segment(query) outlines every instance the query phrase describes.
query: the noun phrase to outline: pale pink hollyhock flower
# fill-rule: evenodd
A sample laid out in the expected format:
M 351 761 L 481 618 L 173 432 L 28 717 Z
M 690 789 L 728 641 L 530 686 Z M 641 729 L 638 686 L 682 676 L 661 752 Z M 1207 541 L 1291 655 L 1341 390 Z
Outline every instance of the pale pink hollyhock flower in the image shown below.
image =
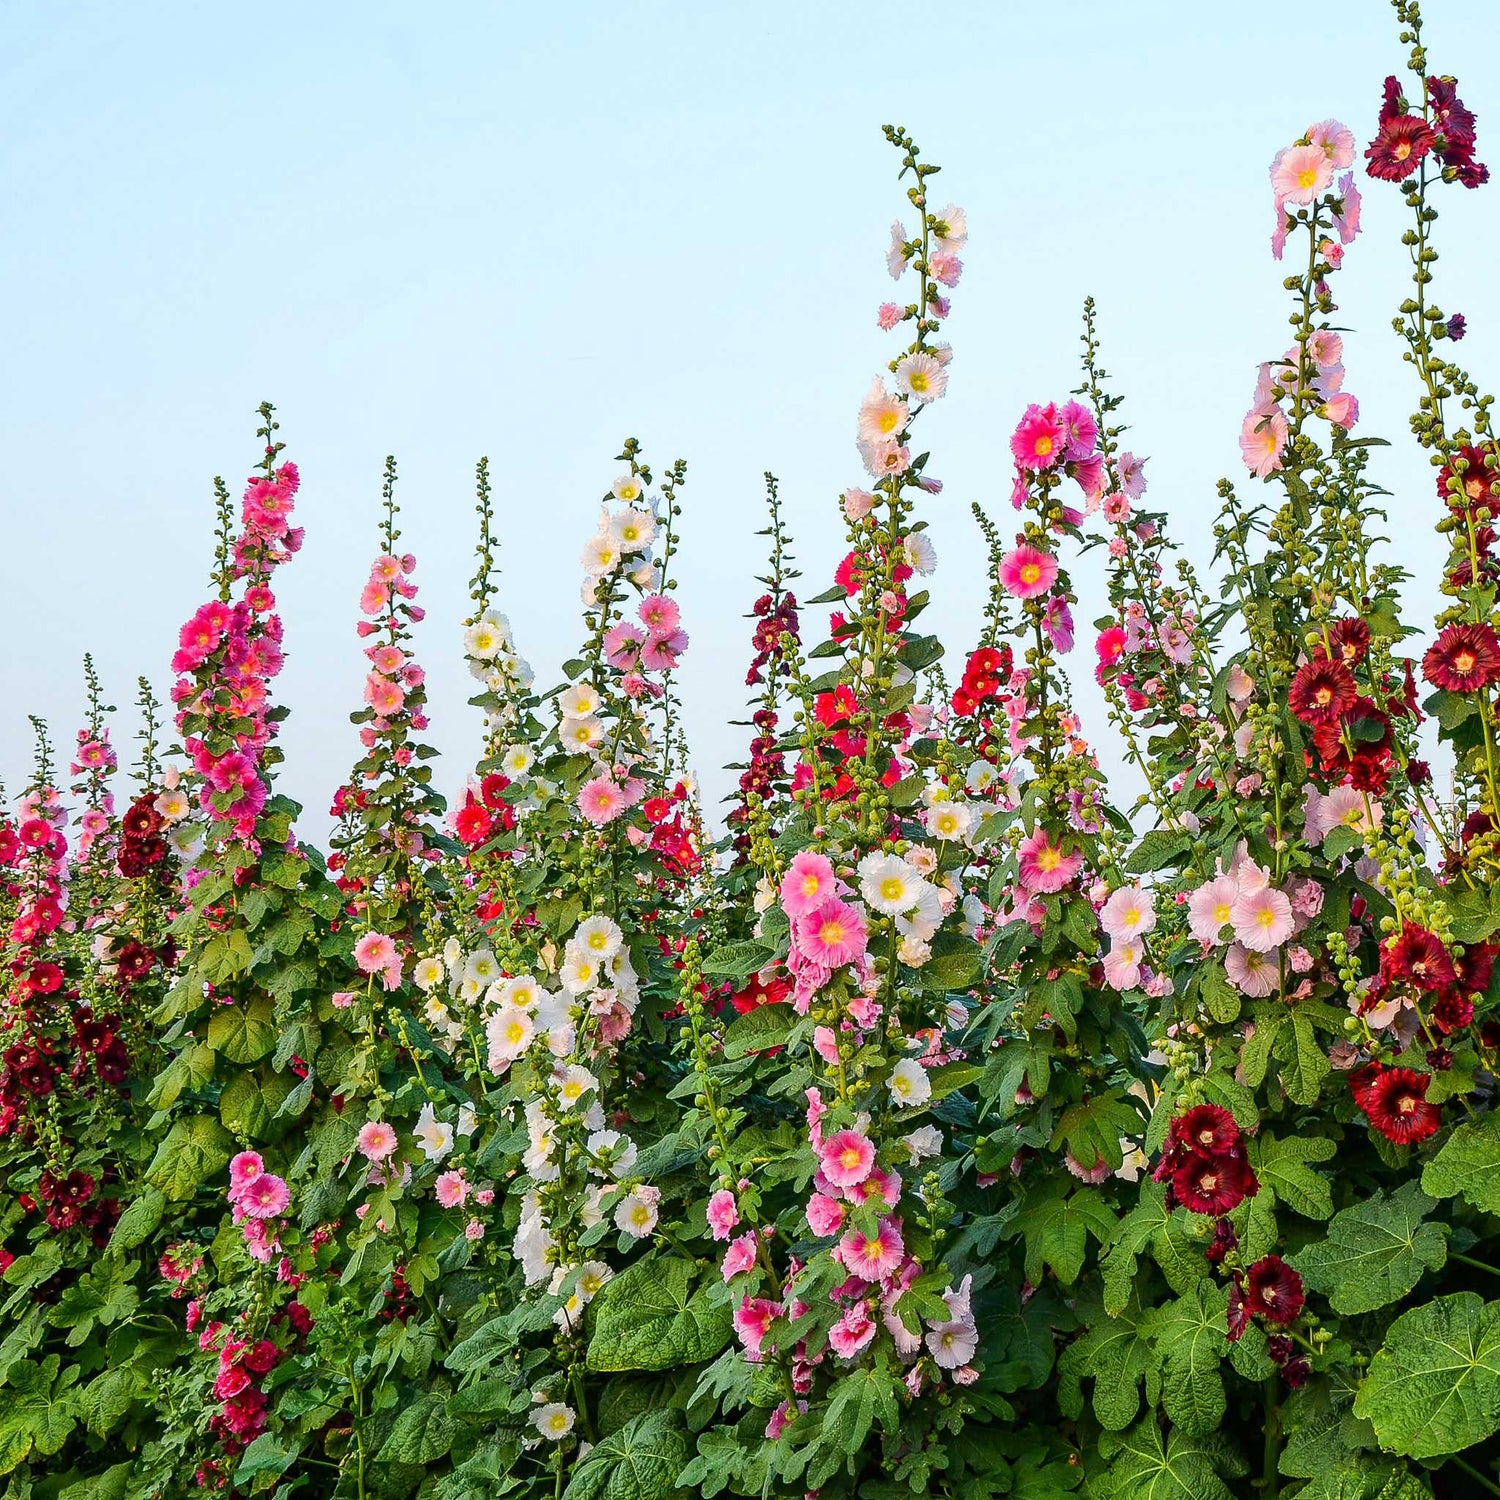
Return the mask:
M 831 1066 L 836 1066 L 839 1060 L 839 1054 L 836 1035 L 831 1028 L 824 1026 L 817 1026 L 814 1032 L 814 1048 L 823 1061 Z
M 841 1358 L 852 1359 L 871 1342 L 876 1331 L 876 1325 L 870 1317 L 863 1303 L 847 1310 L 829 1331 L 829 1344 Z
M 846 1129 L 837 1132 L 823 1143 L 819 1155 L 821 1170 L 830 1183 L 837 1187 L 846 1188 L 856 1186 L 868 1176 L 874 1165 L 875 1149 L 869 1138 L 857 1131 Z
M 933 1326 L 927 1334 L 926 1343 L 934 1361 L 940 1368 L 957 1371 L 972 1359 L 977 1348 L 977 1329 L 971 1319 L 957 1319 Z
M 394 940 L 390 936 L 377 932 L 370 932 L 359 938 L 354 947 L 354 958 L 361 971 L 370 974 L 388 967 L 397 956 Z
M 1324 151 L 1333 169 L 1342 170 L 1353 165 L 1355 153 L 1355 139 L 1352 131 L 1337 120 L 1327 119 L 1309 128 L 1307 135 L 1311 145 Z
M 280 1176 L 263 1172 L 243 1188 L 235 1200 L 237 1208 L 251 1219 L 262 1220 L 278 1216 L 285 1212 L 290 1200 L 289 1188 Z
M 963 269 L 963 261 L 958 257 L 948 252 L 938 251 L 929 255 L 928 259 L 929 271 L 933 278 L 946 287 L 953 288 L 960 282 Z
M 732 1316 L 736 1333 L 747 1352 L 753 1355 L 760 1355 L 763 1341 L 771 1323 L 781 1311 L 778 1303 L 762 1298 L 745 1297 Z
M 1145 461 L 1128 452 L 1122 452 L 1116 459 L 1116 476 L 1121 491 L 1132 500 L 1141 498 L 1145 492 L 1146 482 L 1143 470 Z
M 864 442 L 859 445 L 862 459 L 868 472 L 876 478 L 904 474 L 911 464 L 910 448 L 893 440 L 880 442 Z
M 333 993 L 330 998 L 332 1005 L 336 1008 L 342 1009 L 351 1007 L 356 999 L 355 993 L 350 991 L 339 991 Z
M 998 570 L 999 582 L 1012 597 L 1023 600 L 1034 598 L 1049 592 L 1058 576 L 1058 562 L 1053 554 L 1024 543 L 1015 548 L 1002 559 Z
M 610 628 L 604 635 L 602 645 L 606 660 L 613 666 L 622 671 L 632 667 L 638 659 L 640 650 L 645 638 L 641 630 L 632 622 L 620 622 Z
M 727 1240 L 740 1219 L 734 1194 L 726 1189 L 720 1189 L 710 1197 L 707 1207 L 707 1220 L 713 1240 L 720 1241 Z
M 909 422 L 909 411 L 906 401 L 900 396 L 893 396 L 886 388 L 880 377 L 875 376 L 859 409 L 857 431 L 860 442 L 876 444 L 896 439 Z
M 1360 230 L 1361 196 L 1353 173 L 1346 173 L 1339 181 L 1336 192 L 1342 203 L 1342 211 L 1336 214 L 1334 222 L 1343 244 L 1347 245 L 1353 241 Z
M 838 1243 L 845 1269 L 867 1281 L 876 1282 L 898 1270 L 904 1257 L 904 1247 L 898 1226 L 890 1218 L 881 1218 L 874 1236 L 852 1227 Z
M 1131 512 L 1129 500 L 1123 493 L 1114 493 L 1105 497 L 1102 506 L 1102 514 L 1105 520 L 1117 525 L 1129 524 Z
M 824 856 L 804 849 L 794 856 L 780 886 L 780 903 L 789 918 L 796 919 L 815 911 L 836 894 L 837 883 L 832 863 Z
M 1361 1016 L 1367 1026 L 1373 1031 L 1383 1030 L 1393 1022 L 1407 1003 L 1403 996 L 1388 997 L 1366 1011 L 1361 1009 L 1367 1002 L 1367 995 L 1364 989 L 1348 997 L 1348 1007 L 1353 1014 Z
M 842 1204 L 827 1195 L 815 1192 L 809 1200 L 806 1210 L 806 1216 L 813 1234 L 822 1237 L 828 1237 L 838 1233 L 843 1225 L 845 1210 Z
M 856 961 L 866 951 L 867 933 L 864 923 L 858 912 L 836 897 L 798 919 L 796 930 L 798 945 L 805 956 L 818 965 L 830 969 L 841 968 Z
M 1288 963 L 1293 972 L 1297 974 L 1304 974 L 1310 971 L 1313 966 L 1314 960 L 1312 954 L 1304 947 L 1299 944 L 1289 948 L 1287 955 Z
M 398 1139 L 394 1128 L 387 1122 L 371 1121 L 361 1127 L 356 1138 L 357 1149 L 371 1162 L 382 1162 L 396 1150 Z
M 594 826 L 604 826 L 614 820 L 628 806 L 624 791 L 608 776 L 602 775 L 589 780 L 579 792 L 577 804 L 584 818 Z
M 1275 992 L 1279 982 L 1278 966 L 1274 958 L 1236 943 L 1229 948 L 1224 961 L 1227 978 L 1240 992 L 1251 998 L 1263 998 Z
M 1140 984 L 1143 949 L 1137 941 L 1116 941 L 1104 958 L 1102 965 L 1106 981 L 1117 991 L 1124 992 L 1135 988 Z
M 1223 928 L 1230 922 L 1234 904 L 1239 895 L 1239 884 L 1232 875 L 1221 875 L 1194 890 L 1189 897 L 1189 926 L 1194 936 L 1202 942 L 1211 943 L 1219 941 Z
M 1359 404 L 1356 397 L 1346 392 L 1338 392 L 1328 399 L 1320 409 L 1320 415 L 1333 424 L 1350 431 L 1357 423 L 1359 415 Z
M 470 1190 L 470 1186 L 461 1170 L 451 1170 L 438 1175 L 434 1185 L 434 1193 L 439 1204 L 446 1209 L 461 1206 L 466 1200 Z
M 1098 1185 L 1107 1179 L 1112 1173 L 1107 1161 L 1101 1156 L 1092 1167 L 1085 1167 L 1070 1150 L 1064 1152 L 1064 1164 L 1069 1173 L 1077 1179 L 1090 1185 Z
M 477 1241 L 483 1239 L 485 1232 L 485 1227 L 479 1219 L 470 1219 L 465 1227 L 465 1238 L 470 1241 Z
M 1319 145 L 1292 146 L 1278 153 L 1272 165 L 1271 176 L 1277 204 L 1307 205 L 1332 183 L 1333 165 L 1328 154 Z
M 1272 952 L 1292 935 L 1294 920 L 1290 900 L 1283 892 L 1269 885 L 1255 892 L 1240 891 L 1231 910 L 1231 922 L 1237 941 L 1248 949 L 1262 954 Z
M 1059 846 L 1052 843 L 1045 829 L 1038 827 L 1018 847 L 1018 878 L 1023 889 L 1032 894 L 1048 894 L 1058 892 L 1071 881 L 1082 867 L 1083 857 L 1080 853 L 1064 854 Z
M 908 243 L 904 226 L 898 220 L 891 225 L 891 241 L 887 254 L 887 268 L 892 279 L 898 281 L 906 266 Z
M 904 309 L 896 303 L 887 302 L 880 304 L 877 314 L 877 324 L 884 331 L 889 331 L 902 321 L 904 314 Z
M 737 1276 L 748 1273 L 755 1265 L 757 1253 L 757 1238 L 753 1232 L 747 1232 L 734 1240 L 727 1248 L 721 1261 L 721 1272 L 723 1280 L 727 1283 Z
M 1241 453 L 1249 471 L 1257 477 L 1263 478 L 1282 468 L 1281 454 L 1288 437 L 1288 427 L 1286 419 L 1279 409 L 1272 409 L 1268 412 L 1258 407 L 1251 410 L 1244 419 L 1240 439 Z
M 968 235 L 966 210 L 950 202 L 936 217 L 942 227 L 934 232 L 933 241 L 945 251 L 955 253 L 963 249 L 967 242 Z
M 264 1173 L 264 1164 L 261 1155 L 253 1151 L 242 1151 L 232 1158 L 229 1165 L 230 1182 L 227 1195 L 231 1201 L 235 1200 L 244 1190 Z
M 1149 892 L 1137 884 L 1117 889 L 1105 903 L 1100 913 L 1100 922 L 1103 929 L 1113 940 L 1122 941 L 1151 932 L 1158 923 L 1153 900 Z
M 1331 329 L 1318 329 L 1308 339 L 1306 347 L 1308 356 L 1319 370 L 1327 370 L 1341 363 L 1343 348 L 1342 337 Z
M 946 367 L 927 352 L 917 352 L 903 357 L 896 366 L 893 376 L 898 389 L 916 403 L 925 403 L 939 398 L 945 393 L 948 377 Z
M 875 506 L 876 498 L 871 492 L 858 488 L 850 488 L 844 493 L 843 500 L 844 513 L 849 521 L 857 521 L 868 515 Z

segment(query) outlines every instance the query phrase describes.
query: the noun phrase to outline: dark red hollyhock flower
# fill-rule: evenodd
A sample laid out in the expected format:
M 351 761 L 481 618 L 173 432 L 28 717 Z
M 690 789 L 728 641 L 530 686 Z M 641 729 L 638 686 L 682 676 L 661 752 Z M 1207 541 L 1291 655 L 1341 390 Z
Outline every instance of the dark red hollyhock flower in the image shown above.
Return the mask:
M 55 993 L 61 988 L 63 980 L 63 972 L 57 964 L 49 961 L 41 961 L 32 965 L 27 976 L 27 984 L 33 994 L 42 995 Z
M 1452 507 L 1473 509 L 1482 505 L 1493 509 L 1500 505 L 1491 492 L 1491 484 L 1500 478 L 1500 473 L 1487 463 L 1488 451 L 1472 445 L 1464 445 L 1439 471 L 1436 482 L 1439 497 Z M 1457 466 L 1461 460 L 1464 466 L 1461 475 Z
M 1492 976 L 1496 949 L 1491 943 L 1478 943 L 1467 948 L 1462 957 L 1455 959 L 1454 964 L 1459 986 L 1464 992 L 1479 993 L 1488 991 Z
M 1206 1259 L 1215 1264 L 1220 1264 L 1230 1252 L 1238 1248 L 1238 1238 L 1229 1220 L 1221 1217 L 1215 1222 L 1213 1236 L 1210 1244 L 1203 1252 Z
M 1172 1186 L 1179 1202 L 1193 1212 L 1218 1215 L 1230 1212 L 1248 1196 L 1258 1193 L 1258 1183 L 1247 1161 L 1240 1155 L 1209 1158 L 1190 1155 L 1172 1173 Z
M 1500 643 L 1492 627 L 1485 622 L 1447 625 L 1423 657 L 1422 668 L 1425 679 L 1441 690 L 1460 693 L 1481 691 L 1500 679 Z
M 1455 984 L 1457 976 L 1450 956 L 1438 937 L 1421 927 L 1408 922 L 1397 937 L 1388 940 L 1381 953 L 1381 973 L 1390 982 L 1406 982 L 1418 990 L 1431 991 Z
M 1440 1109 L 1425 1100 L 1430 1081 L 1428 1076 L 1407 1068 L 1375 1065 L 1380 1070 L 1356 1098 L 1356 1102 L 1369 1119 L 1372 1126 L 1388 1139 L 1397 1144 L 1412 1144 L 1427 1139 L 1439 1130 L 1441 1122 Z
M 1197 1155 L 1211 1157 L 1230 1153 L 1240 1145 L 1240 1131 L 1231 1114 L 1219 1106 L 1209 1103 L 1194 1106 L 1172 1121 L 1170 1129 L 1172 1142 Z
M 82 1052 L 93 1053 L 99 1051 L 108 1045 L 114 1038 L 115 1032 L 112 1024 L 104 1019 L 95 1017 L 75 1017 L 74 1027 L 77 1046 Z
M 139 941 L 131 940 L 124 943 L 115 956 L 117 972 L 120 978 L 131 983 L 137 982 L 148 974 L 156 962 L 156 954 L 154 950 Z
M 1277 1255 L 1268 1255 L 1251 1266 L 1246 1273 L 1245 1299 L 1248 1310 L 1263 1316 L 1271 1323 L 1284 1326 L 1294 1322 L 1306 1301 L 1302 1279 L 1296 1271 Z
M 1280 1365 L 1280 1372 L 1283 1378 L 1291 1389 L 1300 1389 L 1312 1374 L 1310 1361 L 1304 1356 L 1298 1356 L 1287 1360 Z
M 1450 340 L 1459 341 L 1466 335 L 1466 317 L 1461 313 L 1455 313 L 1447 319 L 1446 328 L 1447 335 Z
M 1471 998 L 1454 990 L 1442 991 L 1429 1009 L 1429 1017 L 1442 1033 L 1448 1035 L 1469 1025 L 1474 1017 L 1474 1005 Z
M 1412 760 L 1407 764 L 1406 771 L 1408 783 L 1414 787 L 1426 785 L 1431 779 L 1431 769 L 1427 762 L 1419 760 Z
M 458 837 L 467 847 L 475 848 L 489 839 L 492 821 L 491 812 L 481 804 L 471 800 L 455 814 L 454 827 Z
M 1315 726 L 1332 726 L 1355 705 L 1359 697 L 1358 685 L 1344 661 L 1321 658 L 1303 664 L 1293 677 L 1289 688 L 1288 701 L 1293 713 L 1305 722 Z
M 297 1301 L 292 1301 L 286 1308 L 287 1319 L 297 1334 L 304 1337 L 311 1331 L 314 1321 L 307 1307 Z
M 1400 183 L 1413 174 L 1417 166 L 1433 147 L 1437 136 L 1429 125 L 1417 115 L 1399 114 L 1382 120 L 1376 138 L 1365 151 L 1370 177 Z
M 121 822 L 122 833 L 129 838 L 142 838 L 159 832 L 163 821 L 153 805 L 154 798 L 152 794 L 147 794 L 133 803 L 124 815 Z
M 1387 75 L 1383 84 L 1382 102 L 1378 117 L 1379 123 L 1383 124 L 1390 119 L 1406 113 L 1408 106 L 1402 93 L 1399 79 L 1394 75 Z
M 1367 654 L 1371 637 L 1368 624 L 1360 618 L 1352 617 L 1337 621 L 1328 631 L 1332 657 L 1348 665 L 1363 660 Z
M 1454 169 L 1456 179 L 1470 189 L 1489 181 L 1488 167 L 1476 160 L 1477 123 L 1474 115 L 1457 96 L 1455 79 L 1451 77 L 1427 79 L 1428 93 L 1440 139 L 1436 145 L 1436 153 L 1445 166 Z
M 1226 1312 L 1227 1336 L 1229 1343 L 1238 1342 L 1250 1324 L 1250 1311 L 1247 1304 L 1240 1276 L 1237 1271 L 1233 1276 L 1228 1294 Z

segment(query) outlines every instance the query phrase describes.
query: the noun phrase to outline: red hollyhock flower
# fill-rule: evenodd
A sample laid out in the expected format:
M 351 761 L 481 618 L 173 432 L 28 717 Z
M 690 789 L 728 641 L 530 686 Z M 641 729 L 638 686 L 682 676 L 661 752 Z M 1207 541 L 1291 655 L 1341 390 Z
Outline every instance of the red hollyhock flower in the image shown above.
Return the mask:
M 1431 991 L 1456 984 L 1456 975 L 1451 958 L 1439 939 L 1424 928 L 1408 922 L 1397 937 L 1388 940 L 1382 951 L 1382 975 L 1390 982 L 1406 982 L 1418 990 Z
M 1494 509 L 1499 503 L 1491 494 L 1491 484 L 1500 478 L 1500 472 L 1487 464 L 1488 450 L 1465 444 L 1439 471 L 1436 482 L 1439 497 L 1453 507 L 1474 509 L 1482 505 Z M 1459 474 L 1457 463 L 1462 460 L 1464 467 Z
M 1245 1301 L 1248 1309 L 1263 1316 L 1271 1323 L 1282 1326 L 1292 1323 L 1300 1313 L 1306 1301 L 1302 1278 L 1294 1269 L 1278 1256 L 1269 1255 L 1253 1264 L 1246 1274 Z
M 510 779 L 499 773 L 492 772 L 483 776 L 480 785 L 480 796 L 485 805 L 492 809 L 498 809 L 507 805 L 501 794 L 510 784 Z
M 1495 954 L 1495 947 L 1488 943 L 1478 943 L 1467 948 L 1462 957 L 1453 960 L 1460 989 L 1470 993 L 1481 993 L 1487 991 L 1492 978 Z
M 1492 627 L 1485 622 L 1447 625 L 1423 657 L 1422 668 L 1425 679 L 1443 691 L 1460 693 L 1481 691 L 1500 679 L 1500 643 Z
M 63 972 L 57 964 L 49 961 L 41 961 L 32 965 L 27 977 L 27 983 L 32 993 L 40 995 L 52 994 L 60 989 L 63 981 Z
M 730 996 L 730 1002 L 738 1013 L 745 1014 L 764 1005 L 782 1003 L 791 995 L 792 984 L 787 978 L 775 978 L 764 982 L 757 973 L 747 983 L 744 987 Z
M 1364 153 L 1369 163 L 1367 170 L 1372 178 L 1400 183 L 1412 175 L 1416 167 L 1432 148 L 1436 139 L 1434 131 L 1419 115 L 1399 114 L 1382 121 L 1376 138 Z
M 951 705 L 953 713 L 960 717 L 966 717 L 974 713 L 978 706 L 978 700 L 970 693 L 961 687 L 952 696 Z
M 1372 1126 L 1388 1139 L 1397 1144 L 1412 1144 L 1427 1139 L 1439 1130 L 1441 1122 L 1440 1109 L 1425 1100 L 1430 1081 L 1428 1076 L 1403 1067 L 1379 1067 L 1379 1071 L 1363 1090 L 1363 1098 L 1356 1092 L 1356 1102 L 1369 1119 Z
M 1239 1128 L 1229 1112 L 1217 1105 L 1206 1103 L 1192 1107 L 1171 1122 L 1171 1138 L 1173 1143 L 1196 1155 L 1210 1157 L 1231 1153 L 1238 1147 L 1240 1139 Z
M 1172 1174 L 1172 1186 L 1179 1202 L 1193 1212 L 1218 1215 L 1230 1212 L 1246 1198 L 1258 1192 L 1258 1183 L 1247 1161 L 1238 1156 L 1200 1157 L 1192 1154 Z
M 1335 725 L 1344 714 L 1354 707 L 1359 698 L 1358 685 L 1344 661 L 1321 658 L 1304 664 L 1293 677 L 1289 688 L 1288 703 L 1293 713 L 1300 719 L 1316 727 Z
M 457 812 L 454 819 L 455 831 L 460 839 L 467 847 L 474 848 L 485 842 L 490 834 L 492 819 L 489 810 L 482 805 L 471 801 Z

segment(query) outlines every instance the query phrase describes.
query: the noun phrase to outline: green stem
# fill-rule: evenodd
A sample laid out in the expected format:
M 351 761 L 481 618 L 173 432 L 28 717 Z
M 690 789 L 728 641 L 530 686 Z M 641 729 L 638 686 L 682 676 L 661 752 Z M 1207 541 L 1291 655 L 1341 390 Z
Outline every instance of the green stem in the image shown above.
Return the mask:
M 1449 1458 L 1448 1462 L 1465 1472 L 1471 1479 L 1479 1484 L 1490 1494 L 1500 1496 L 1500 1485 L 1489 1479 L 1480 1471 L 1462 1458 L 1455 1455 Z
M 1449 1257 L 1450 1259 L 1495 1276 L 1500 1277 L 1500 1269 L 1487 1263 L 1472 1257 L 1450 1251 Z
M 1278 1378 L 1272 1375 L 1264 1383 L 1266 1409 L 1262 1469 L 1262 1485 L 1266 1500 L 1276 1500 L 1279 1493 L 1278 1467 L 1281 1442 L 1281 1429 L 1280 1410 L 1277 1400 L 1279 1393 Z

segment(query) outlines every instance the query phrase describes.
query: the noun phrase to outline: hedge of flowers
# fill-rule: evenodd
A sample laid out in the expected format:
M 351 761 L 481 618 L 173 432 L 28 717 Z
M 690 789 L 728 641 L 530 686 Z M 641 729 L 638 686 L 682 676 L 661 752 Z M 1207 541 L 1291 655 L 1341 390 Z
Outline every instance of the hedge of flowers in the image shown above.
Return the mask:
M 256 466 L 238 502 L 221 487 L 211 583 L 177 640 L 168 709 L 141 683 L 141 745 L 126 793 L 97 676 L 68 767 L 39 723 L 35 774 L 0 822 L 0 1483 L 14 1500 L 139 1500 L 195 1494 L 657 1500 L 667 1496 L 1394 1500 L 1500 1492 L 1500 1115 L 1500 895 L 1498 444 L 1488 397 L 1452 357 L 1465 325 L 1433 301 L 1437 204 L 1488 177 L 1454 79 L 1431 74 L 1414 3 L 1397 0 L 1410 74 L 1389 79 L 1365 135 L 1324 119 L 1276 153 L 1270 183 L 1293 342 L 1261 364 L 1239 438 L 1246 474 L 1222 485 L 1211 580 L 1177 554 L 1124 430 L 1089 303 L 1079 387 L 1018 412 L 1009 444 L 1010 508 L 976 509 L 992 585 L 978 632 L 953 655 L 921 628 L 942 486 L 919 426 L 957 373 L 943 330 L 962 273 L 968 226 L 905 131 L 888 127 L 909 204 L 889 241 L 891 355 L 858 404 L 859 477 L 840 496 L 849 549 L 826 591 L 800 598 L 787 518 L 768 475 L 767 568 L 748 612 L 749 749 L 720 836 L 688 770 L 674 673 L 690 643 L 673 580 L 686 473 L 622 446 L 582 553 L 582 632 L 561 684 L 538 685 L 498 601 L 488 465 L 478 467 L 478 560 L 461 641 L 484 724 L 471 774 L 446 801 L 431 767 L 416 559 L 402 549 L 393 459 L 355 632 L 367 669 L 353 765 L 326 853 L 297 836 L 298 807 L 278 789 L 279 573 L 299 552 L 298 474 L 264 405 Z M 1360 232 L 1364 190 L 1383 221 L 1404 208 L 1413 279 L 1397 315 L 1437 494 L 1394 502 L 1450 539 L 1442 612 L 1426 632 L 1400 618 L 1401 569 L 1378 544 L 1378 458 L 1347 382 L 1333 284 Z M 1119 808 L 1073 706 L 1063 662 L 1079 637 L 1144 796 Z M 1110 610 L 1090 627 L 1075 618 L 1081 570 L 1102 570 Z

